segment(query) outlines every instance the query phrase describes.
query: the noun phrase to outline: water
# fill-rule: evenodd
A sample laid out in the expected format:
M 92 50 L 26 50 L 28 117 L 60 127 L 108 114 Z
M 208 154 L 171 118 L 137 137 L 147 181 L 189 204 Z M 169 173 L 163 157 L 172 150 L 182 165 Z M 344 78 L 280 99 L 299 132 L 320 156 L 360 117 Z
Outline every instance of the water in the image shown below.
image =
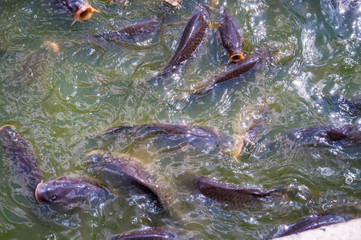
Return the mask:
M 161 212 L 141 193 L 128 194 L 94 208 L 70 213 L 57 213 L 37 204 L 31 196 L 26 195 L 9 170 L 4 154 L 1 149 L 0 239 L 89 239 L 104 239 L 115 234 L 142 227 L 163 227 L 193 239 L 262 239 L 270 235 L 282 224 L 289 224 L 308 215 L 332 211 L 360 218 L 361 178 L 359 149 L 352 151 L 302 146 L 278 141 L 294 128 L 324 124 L 360 123 L 359 117 L 325 98 L 326 93 L 345 98 L 357 98 L 360 94 L 360 8 L 357 1 L 316 1 L 306 0 L 292 1 L 270 0 L 258 1 L 244 0 L 240 1 L 220 0 L 210 17 L 216 26 L 221 8 L 226 6 L 241 28 L 245 41 L 245 53 L 249 54 L 263 46 L 279 47 L 278 58 L 246 76 L 242 81 L 233 80 L 217 87 L 208 95 L 201 97 L 189 97 L 189 92 L 227 68 L 228 56 L 216 39 L 215 29 L 208 31 L 206 40 L 182 73 L 165 80 L 162 90 L 142 84 L 164 67 L 176 48 L 184 26 L 198 5 L 207 1 L 183 1 L 179 10 L 166 6 L 159 1 L 128 1 L 119 5 L 103 1 L 91 1 L 92 5 L 102 12 L 94 14 L 91 20 L 71 26 L 73 19 L 66 9 L 52 1 L 37 1 L 3 0 L 0 17 L 0 82 L 0 125 L 12 124 L 33 146 L 48 180 L 64 176 L 81 176 L 85 174 L 85 155 L 96 148 L 130 154 L 142 160 L 145 166 L 175 193 L 175 205 L 180 216 L 175 219 Z M 246 145 L 237 161 L 215 149 L 206 152 L 184 148 L 168 148 L 161 142 L 127 140 L 107 145 L 98 145 L 89 139 L 111 127 L 123 124 L 139 124 L 157 121 L 211 126 L 230 135 L 235 134 L 250 119 L 265 107 L 269 108 L 264 130 L 254 145 Z M 256 211 L 244 209 L 223 209 L 203 197 L 191 195 L 182 182 L 189 173 L 204 175 L 223 181 L 250 187 L 271 188 L 279 186 L 287 186 L 299 189 L 295 198 L 276 202 Z M 155 16 L 164 21 L 160 35 L 139 44 L 99 44 L 88 40 L 89 36 L 99 33 L 113 31 Z M 45 40 L 59 44 L 60 54 L 50 54 L 40 47 Z

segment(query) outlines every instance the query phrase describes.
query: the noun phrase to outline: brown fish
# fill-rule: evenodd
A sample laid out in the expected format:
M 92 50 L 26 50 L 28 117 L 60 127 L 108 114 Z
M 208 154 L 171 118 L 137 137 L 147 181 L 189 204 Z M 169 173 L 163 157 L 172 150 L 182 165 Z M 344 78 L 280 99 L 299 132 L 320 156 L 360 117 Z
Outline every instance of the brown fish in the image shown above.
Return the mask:
M 253 54 L 248 56 L 244 59 L 238 63 L 236 64 L 231 65 L 226 71 L 218 75 L 215 79 L 210 82 L 206 84 L 207 85 L 196 92 L 193 94 L 200 95 L 205 94 L 214 88 L 214 86 L 218 84 L 232 79 L 236 77 L 238 77 L 242 74 L 246 73 L 252 69 L 259 63 L 262 61 L 265 56 L 269 55 L 269 51 L 267 49 L 263 49 L 263 50 L 257 52 Z
M 136 164 L 135 160 L 125 155 L 121 155 L 115 156 L 110 153 L 106 153 L 101 151 L 93 151 L 88 154 L 87 159 L 88 165 L 88 172 L 89 172 L 106 185 L 114 188 L 118 188 L 122 186 L 132 184 L 136 185 L 147 192 L 150 193 L 156 197 L 163 208 L 167 210 L 168 206 L 168 198 L 164 188 L 156 181 L 154 177 L 149 174 L 144 168 Z
M 315 215 L 309 216 L 296 223 L 289 226 L 288 226 L 286 230 L 280 231 L 274 236 L 272 237 L 276 238 L 277 237 L 281 237 L 297 233 L 316 228 L 346 221 L 345 217 L 339 215 L 333 214 L 323 214 L 321 215 Z
M 160 228 L 150 228 L 146 229 L 142 229 L 134 230 L 128 232 L 113 236 L 107 240 L 142 240 L 140 239 L 149 240 L 165 240 L 167 239 L 172 240 L 179 239 L 172 233 L 164 230 Z
M 94 11 L 95 12 L 100 12 L 100 11 L 93 8 L 87 1 L 79 0 L 57 0 L 58 2 L 68 8 L 69 11 L 75 16 L 75 20 L 73 21 L 72 26 L 75 22 L 79 21 L 80 22 L 85 21 L 90 19 Z
M 16 175 L 23 179 L 30 191 L 34 191 L 37 185 L 43 178 L 43 174 L 40 169 L 36 160 L 34 152 L 30 144 L 15 131 L 15 126 L 5 125 L 0 128 L 0 134 L 2 145 L 5 150 L 6 155 L 11 161 L 11 167 Z
M 261 207 L 264 203 L 268 203 L 272 197 L 277 195 L 281 189 L 273 189 L 265 190 L 253 188 L 244 188 L 240 186 L 221 182 L 209 178 L 203 177 L 196 177 L 195 180 L 197 190 L 202 194 L 207 197 L 217 202 L 226 206 L 232 207 L 251 208 Z
M 54 180 L 52 180 L 45 182 L 40 182 L 37 186 L 35 192 L 35 196 L 38 203 L 42 203 L 64 207 L 70 209 L 76 207 L 80 207 L 85 204 L 92 206 L 92 207 L 113 198 L 113 196 L 106 188 L 99 185 L 89 180 L 72 177 L 65 177 Z
M 156 33 L 160 31 L 161 23 L 160 19 L 156 18 L 153 18 L 153 19 L 135 24 L 127 27 L 118 31 L 106 33 L 102 33 L 95 36 L 108 41 L 121 42 L 131 40 L 135 38 L 140 38 L 145 36 L 148 35 Z
M 171 72 L 175 70 L 181 65 L 185 63 L 192 55 L 195 52 L 202 41 L 205 35 L 206 31 L 208 27 L 208 22 L 206 13 L 204 9 L 202 9 L 195 14 L 194 14 L 185 27 L 178 47 L 170 60 L 165 67 L 162 72 L 163 73 Z
M 111 136 L 118 135 L 124 131 L 129 131 L 135 134 L 142 134 L 142 137 L 149 137 L 161 135 L 165 135 L 183 137 L 185 141 L 195 139 L 200 139 L 204 141 L 202 142 L 211 146 L 217 147 L 223 152 L 231 156 L 235 156 L 239 155 L 242 149 L 243 145 L 243 138 L 240 136 L 233 138 L 221 132 L 218 132 L 211 128 L 205 126 L 173 124 L 169 123 L 148 123 L 150 124 L 136 125 L 124 125 L 112 128 L 107 131 L 105 135 Z
M 223 20 L 221 24 L 218 29 L 219 29 L 219 33 L 224 47 L 227 51 L 230 56 L 230 60 L 233 62 L 238 62 L 242 60 L 243 60 L 243 51 L 244 41 L 241 33 L 237 24 L 235 20 L 229 13 L 227 10 L 224 10 L 223 15 Z

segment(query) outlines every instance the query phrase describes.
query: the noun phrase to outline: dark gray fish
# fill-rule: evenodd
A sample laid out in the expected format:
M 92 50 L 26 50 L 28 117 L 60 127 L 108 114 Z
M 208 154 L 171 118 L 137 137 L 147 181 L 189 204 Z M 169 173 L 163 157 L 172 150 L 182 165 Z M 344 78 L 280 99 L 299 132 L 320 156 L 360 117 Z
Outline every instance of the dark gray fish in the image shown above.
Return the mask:
M 153 19 L 135 24 L 127 27 L 118 31 L 106 33 L 103 33 L 95 35 L 95 37 L 99 37 L 101 39 L 108 41 L 120 42 L 121 43 L 128 41 L 142 39 L 146 36 L 148 36 L 156 33 L 160 31 L 161 25 L 161 21 L 157 18 L 153 18 Z
M 18 177 L 26 184 L 30 191 L 34 191 L 37 185 L 43 178 L 43 174 L 40 169 L 37 162 L 33 149 L 30 144 L 15 131 L 15 127 L 9 125 L 5 125 L 0 128 L 0 134 L 2 145 L 5 150 L 6 155 L 11 161 L 11 168 Z
M 200 139 L 209 144 L 219 148 L 223 152 L 231 156 L 235 156 L 239 155 L 242 150 L 243 145 L 243 141 L 241 137 L 236 137 L 235 139 L 223 133 L 215 131 L 215 130 L 209 127 L 193 125 L 187 125 L 164 123 L 149 123 L 151 124 L 135 125 L 124 125 L 116 127 L 109 129 L 106 133 L 107 136 L 116 136 L 126 131 L 130 131 L 134 135 L 139 135 L 143 138 L 149 138 L 154 136 L 165 135 L 172 137 L 173 136 L 184 139 L 184 141 L 192 141 L 192 139 Z
M 64 177 L 55 180 L 51 180 L 46 182 L 40 182 L 37 186 L 35 192 L 35 196 L 38 203 L 42 203 L 52 205 L 63 207 L 70 209 L 83 206 L 84 205 L 89 205 L 93 207 L 108 200 L 113 198 L 113 196 L 106 188 L 99 185 L 89 180 L 72 177 Z
M 136 164 L 134 159 L 124 155 L 114 155 L 100 151 L 94 151 L 89 153 L 87 157 L 88 167 L 88 171 L 93 175 L 101 182 L 108 186 L 110 186 L 113 188 L 120 188 L 132 184 L 153 195 L 157 198 L 163 209 L 167 210 L 169 201 L 168 196 L 165 189 L 157 182 L 155 178 L 148 173 L 144 168 Z
M 326 95 L 322 97 L 327 101 L 331 103 L 329 104 L 334 104 L 338 105 L 341 109 L 349 114 L 354 115 L 360 115 L 361 111 L 361 98 L 344 98 L 340 96 L 334 95 Z
M 278 196 L 284 188 L 276 189 L 271 189 L 267 190 L 252 188 L 244 188 L 240 186 L 221 182 L 209 178 L 203 177 L 196 177 L 194 181 L 195 181 L 196 187 L 199 192 L 205 196 L 215 201 L 228 207 L 250 208 L 254 208 L 261 207 L 265 203 L 269 203 L 272 199 L 272 197 Z
M 335 126 L 330 125 L 328 126 L 315 126 L 306 128 L 302 128 L 294 131 L 287 136 L 293 141 L 301 143 L 303 145 L 317 146 L 334 147 L 338 146 L 346 148 L 352 148 L 359 147 L 361 143 L 361 132 L 357 125 L 351 125 Z
M 243 51 L 244 41 L 241 33 L 237 24 L 235 20 L 229 13 L 227 10 L 224 10 L 223 15 L 223 20 L 221 24 L 218 29 L 222 43 L 224 47 L 227 51 L 230 56 L 230 60 L 233 62 L 238 62 L 242 60 L 243 60 Z
M 147 228 L 149 229 L 144 229 L 134 230 L 117 235 L 113 236 L 107 240 L 163 240 L 167 239 L 172 240 L 179 239 L 172 233 L 164 230 L 160 228 Z
M 207 85 L 194 93 L 194 94 L 199 95 L 205 94 L 211 90 L 218 84 L 232 79 L 238 77 L 243 74 L 246 73 L 252 69 L 259 63 L 267 56 L 270 54 L 268 50 L 269 49 L 262 49 L 262 50 L 248 56 L 244 59 L 238 63 L 232 65 L 224 72 L 215 77 L 215 79 L 206 84 Z
M 208 22 L 206 13 L 204 9 L 202 9 L 195 14 L 194 14 L 185 27 L 178 47 L 172 57 L 163 70 L 162 73 L 166 73 L 174 71 L 181 65 L 185 63 L 193 54 L 197 49 L 200 44 L 203 40 L 208 26 Z
M 63 5 L 68 8 L 68 9 L 75 17 L 73 24 L 78 21 L 80 22 L 83 21 L 89 20 L 94 12 L 99 12 L 99 10 L 94 9 L 87 1 L 79 0 L 57 0 L 57 2 Z
M 298 222 L 287 227 L 287 229 L 279 232 L 274 236 L 274 238 L 279 237 L 281 237 L 297 233 L 316 228 L 346 221 L 345 217 L 339 215 L 333 214 L 325 214 L 321 215 L 315 215 L 309 216 L 302 220 Z

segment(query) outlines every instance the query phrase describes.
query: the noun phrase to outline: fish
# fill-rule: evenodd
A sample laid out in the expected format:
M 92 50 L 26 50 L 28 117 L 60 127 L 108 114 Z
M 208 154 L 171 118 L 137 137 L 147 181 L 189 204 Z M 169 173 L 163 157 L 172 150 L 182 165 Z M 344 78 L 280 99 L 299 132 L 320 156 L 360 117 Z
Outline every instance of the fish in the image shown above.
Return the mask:
M 316 228 L 346 221 L 346 218 L 343 216 L 335 214 L 322 214 L 320 215 L 312 215 L 305 218 L 296 223 L 293 224 L 289 226 L 284 230 L 279 232 L 274 235 L 274 238 L 281 237 L 297 233 Z
M 153 19 L 134 24 L 115 32 L 103 33 L 95 35 L 95 37 L 108 41 L 118 42 L 123 43 L 121 42 L 127 41 L 138 38 L 143 38 L 144 36 L 154 34 L 160 31 L 161 25 L 161 20 L 157 18 L 153 18 Z
M 105 135 L 109 137 L 114 136 L 119 136 L 122 132 L 127 131 L 131 132 L 134 135 L 138 134 L 143 138 L 148 138 L 161 135 L 165 135 L 170 137 L 171 139 L 178 138 L 183 138 L 185 142 L 199 139 L 204 141 L 202 143 L 217 147 L 224 153 L 230 156 L 237 156 L 241 153 L 243 146 L 243 140 L 242 136 L 238 136 L 232 137 L 224 133 L 216 131 L 208 126 L 187 125 L 167 123 L 147 123 L 149 124 L 135 125 L 124 125 L 111 128 L 106 131 Z
M 156 178 L 152 176 L 140 165 L 136 164 L 136 160 L 125 155 L 108 153 L 99 150 L 93 151 L 86 155 L 88 165 L 87 170 L 90 174 L 94 175 L 97 179 L 106 185 L 116 188 L 132 185 L 135 185 L 139 188 L 155 196 L 158 200 L 162 208 L 166 210 L 168 209 L 168 196 L 165 189 L 157 182 Z
M 161 228 L 149 228 L 145 229 L 139 229 L 130 231 L 110 237 L 108 240 L 138 240 L 142 239 L 153 240 L 167 240 L 165 239 L 173 240 L 178 239 L 176 235 Z
M 229 13 L 227 10 L 224 10 L 223 15 L 223 20 L 220 25 L 218 29 L 220 37 L 222 41 L 223 46 L 226 50 L 230 56 L 230 61 L 231 61 L 236 63 L 244 59 L 243 53 L 244 41 L 243 37 L 235 20 Z
M 205 37 L 206 31 L 208 28 L 208 18 L 204 9 L 202 9 L 193 15 L 186 25 L 183 32 L 180 42 L 175 52 L 163 70 L 160 75 L 171 72 L 175 71 L 179 66 L 183 64 L 192 56 L 199 46 Z
M 328 94 L 323 96 L 323 98 L 331 104 L 336 104 L 344 111 L 351 115 L 360 115 L 361 111 L 361 99 L 359 98 L 345 98 L 341 96 L 335 95 L 331 95 Z
M 348 124 L 339 126 L 330 125 L 312 126 L 294 130 L 288 135 L 289 139 L 302 144 L 303 145 L 311 146 L 330 147 L 335 147 L 352 148 L 359 147 L 361 143 L 361 132 L 358 126 L 353 124 Z
M 28 142 L 15 131 L 15 127 L 11 125 L 5 125 L 0 128 L 0 137 L 2 142 L 2 146 L 8 159 L 10 159 L 10 166 L 16 176 L 18 176 L 30 191 L 33 193 L 37 185 L 43 178 L 43 173 L 41 170 L 32 147 Z
M 273 199 L 271 198 L 278 196 L 285 188 L 281 187 L 276 189 L 270 189 L 266 190 L 255 188 L 245 188 L 241 186 L 222 182 L 209 178 L 200 176 L 196 176 L 193 180 L 196 190 L 206 197 L 228 207 L 245 208 L 257 208 L 262 206 L 263 204 L 268 203 Z
M 76 17 L 71 25 L 75 24 L 74 23 L 79 21 L 80 22 L 89 20 L 94 12 L 100 12 L 100 11 L 92 7 L 87 1 L 79 0 L 57 0 L 57 2 L 63 5 L 68 8 L 68 10 Z
M 165 2 L 175 7 L 178 7 L 180 3 L 180 0 L 162 0 Z
M 109 190 L 93 181 L 86 179 L 74 177 L 62 177 L 62 178 L 51 180 L 45 182 L 43 181 L 38 184 L 35 190 L 35 198 L 39 204 L 46 204 L 61 207 L 68 209 L 72 209 L 81 207 L 87 205 L 93 207 L 100 204 L 105 202 L 110 199 L 114 197 L 112 193 L 111 194 Z
M 203 87 L 195 92 L 194 94 L 197 95 L 202 95 L 207 93 L 213 89 L 217 84 L 230 80 L 250 71 L 267 56 L 271 53 L 265 48 L 253 54 L 246 56 L 243 60 L 236 64 L 231 65 L 226 71 L 221 73 L 217 76 L 216 75 L 215 79 L 209 82 Z

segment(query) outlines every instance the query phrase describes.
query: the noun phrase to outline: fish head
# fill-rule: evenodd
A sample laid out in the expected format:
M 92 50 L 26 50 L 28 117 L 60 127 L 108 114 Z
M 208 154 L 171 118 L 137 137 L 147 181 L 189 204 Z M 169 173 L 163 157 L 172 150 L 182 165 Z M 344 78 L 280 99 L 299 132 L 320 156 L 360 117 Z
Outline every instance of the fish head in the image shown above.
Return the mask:
M 75 18 L 72 24 L 71 25 L 75 24 L 74 23 L 79 21 L 80 22 L 89 20 L 94 12 L 100 12 L 99 10 L 95 9 L 90 5 L 86 3 L 84 4 L 82 4 L 75 13 Z

